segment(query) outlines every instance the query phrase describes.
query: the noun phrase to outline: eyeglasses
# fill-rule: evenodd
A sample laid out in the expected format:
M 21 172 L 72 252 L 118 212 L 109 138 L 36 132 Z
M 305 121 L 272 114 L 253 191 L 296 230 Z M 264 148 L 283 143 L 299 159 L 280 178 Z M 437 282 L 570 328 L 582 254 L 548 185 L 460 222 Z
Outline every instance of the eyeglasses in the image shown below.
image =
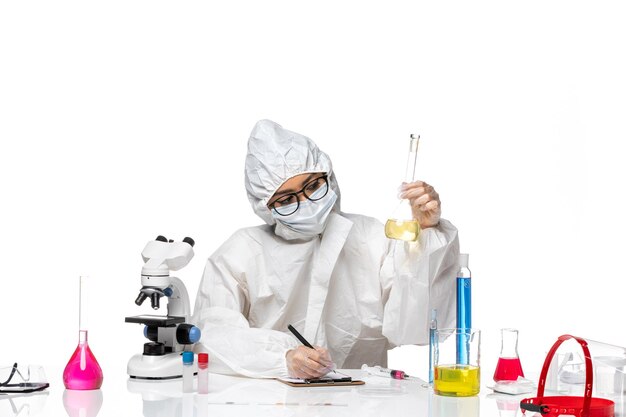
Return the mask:
M 300 203 L 298 195 L 302 193 L 309 201 L 317 201 L 325 197 L 328 192 L 329 187 L 328 182 L 327 175 L 322 176 L 314 179 L 305 184 L 303 188 L 299 191 L 281 196 L 280 197 L 267 206 L 281 216 L 287 216 L 293 214 L 298 210 Z
M 36 379 L 45 380 L 45 376 L 43 373 L 43 368 L 39 367 L 29 366 L 25 377 L 19 369 L 17 363 L 14 363 L 12 367 L 0 368 L 0 381 L 4 380 L 4 382 L 0 382 L 0 393 L 27 393 L 39 391 L 49 387 L 49 383 L 45 382 L 29 382 Z M 14 379 L 19 382 L 13 384 L 9 383 Z M 17 373 L 18 376 L 14 378 Z

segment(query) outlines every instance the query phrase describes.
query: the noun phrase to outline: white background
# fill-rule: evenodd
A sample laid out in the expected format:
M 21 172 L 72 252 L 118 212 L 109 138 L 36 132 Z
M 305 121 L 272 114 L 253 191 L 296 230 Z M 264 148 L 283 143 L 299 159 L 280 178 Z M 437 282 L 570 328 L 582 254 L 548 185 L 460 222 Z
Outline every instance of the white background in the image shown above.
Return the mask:
M 224 2 L 100 1 L 0 2 L 0 259 L 2 264 L 0 310 L 0 364 L 41 363 L 58 387 L 62 371 L 77 342 L 79 275 L 93 277 L 89 341 L 105 372 L 105 390 L 123 389 L 106 382 L 124 374 L 127 359 L 142 348 L 141 327 L 124 323 L 124 317 L 148 311 L 133 304 L 140 286 L 141 252 L 146 242 L 161 234 L 178 240 L 191 235 L 196 241 L 194 261 L 177 275 L 185 280 L 193 303 L 206 258 L 237 228 L 258 224 L 246 198 L 242 177 L 247 137 L 257 119 L 269 118 L 312 138 L 332 158 L 342 192 L 342 210 L 386 219 L 395 206 L 396 189 L 403 178 L 408 134 L 422 134 L 418 159 L 418 176 L 435 186 L 441 195 L 444 216 L 459 227 L 462 251 L 469 253 L 473 279 L 473 322 L 483 330 L 483 363 L 488 369 L 496 364 L 501 326 L 519 328 L 522 363 L 532 368 L 561 333 L 569 333 L 626 346 L 622 322 L 624 299 L 624 153 L 626 103 L 625 12 L 618 2 L 533 1 L 515 2 L 230 1 Z M 409 347 L 391 353 L 391 363 L 408 371 L 421 369 L 423 349 Z

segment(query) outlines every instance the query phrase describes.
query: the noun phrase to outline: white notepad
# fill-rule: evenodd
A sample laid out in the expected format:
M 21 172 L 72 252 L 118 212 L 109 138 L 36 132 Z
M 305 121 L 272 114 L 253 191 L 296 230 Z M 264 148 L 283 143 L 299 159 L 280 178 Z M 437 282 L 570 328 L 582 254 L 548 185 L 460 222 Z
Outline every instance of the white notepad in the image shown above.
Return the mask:
M 293 387 L 310 387 L 333 386 L 362 385 L 365 382 L 361 380 L 354 380 L 348 375 L 335 371 L 333 371 L 324 376 L 316 379 L 286 378 L 277 378 L 278 381 Z

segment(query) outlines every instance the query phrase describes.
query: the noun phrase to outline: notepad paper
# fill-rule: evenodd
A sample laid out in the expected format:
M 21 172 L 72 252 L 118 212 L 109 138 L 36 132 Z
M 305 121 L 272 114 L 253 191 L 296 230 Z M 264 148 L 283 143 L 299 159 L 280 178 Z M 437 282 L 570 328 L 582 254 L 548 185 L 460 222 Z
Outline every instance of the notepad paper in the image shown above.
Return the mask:
M 315 381 L 323 381 L 340 380 L 344 380 L 347 378 L 351 378 L 350 376 L 336 371 L 332 371 L 324 376 L 315 379 Z M 288 377 L 283 378 L 278 378 L 279 380 L 287 382 L 296 383 L 300 383 L 304 384 L 308 381 L 305 379 L 296 378 Z M 307 380 L 310 381 L 312 380 Z

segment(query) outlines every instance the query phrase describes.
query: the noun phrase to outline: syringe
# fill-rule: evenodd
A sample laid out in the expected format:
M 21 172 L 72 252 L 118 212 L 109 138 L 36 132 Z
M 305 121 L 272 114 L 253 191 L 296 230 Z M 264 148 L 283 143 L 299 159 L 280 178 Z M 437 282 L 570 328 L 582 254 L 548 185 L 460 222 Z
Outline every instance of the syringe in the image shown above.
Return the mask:
M 406 379 L 410 376 L 404 373 L 406 372 L 399 370 L 393 370 L 388 368 L 384 368 L 380 366 L 376 366 L 370 367 L 366 364 L 363 364 L 361 369 L 371 375 L 381 376 L 396 379 Z

